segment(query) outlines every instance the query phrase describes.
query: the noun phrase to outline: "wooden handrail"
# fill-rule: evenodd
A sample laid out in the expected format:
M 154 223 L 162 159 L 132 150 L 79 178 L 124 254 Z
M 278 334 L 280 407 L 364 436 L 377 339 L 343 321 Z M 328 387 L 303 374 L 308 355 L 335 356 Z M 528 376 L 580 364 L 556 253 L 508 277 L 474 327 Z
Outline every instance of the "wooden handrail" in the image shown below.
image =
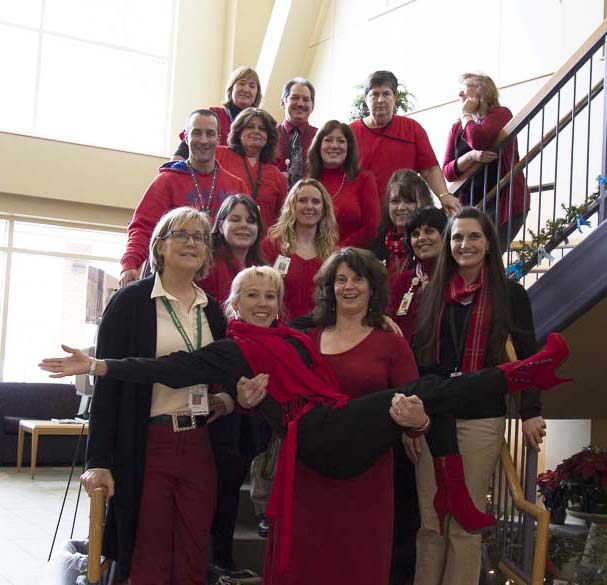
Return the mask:
M 509 141 L 510 137 L 518 133 L 531 117 L 535 115 L 556 92 L 574 75 L 584 62 L 587 57 L 592 54 L 604 43 L 607 32 L 607 18 L 601 24 L 575 53 L 561 66 L 532 98 L 505 126 L 490 150 L 496 151 L 502 145 Z M 455 193 L 465 181 L 467 177 L 450 183 L 450 192 Z M 482 166 L 478 162 L 475 171 Z
M 550 516 L 546 509 L 525 499 L 521 484 L 508 446 L 504 440 L 501 447 L 500 457 L 514 506 L 520 511 L 524 512 L 535 518 L 537 522 L 537 528 L 535 540 L 531 585 L 542 585 L 545 574 L 545 565 L 548 541 L 549 520 Z M 520 578 L 506 565 L 501 560 L 497 565 L 507 576 L 516 582 L 521 583 Z
M 90 499 L 89 549 L 87 575 L 89 584 L 93 585 L 100 582 L 103 571 L 101 560 L 102 541 L 105 506 L 107 494 L 107 488 L 103 487 L 99 487 L 94 489 Z
M 524 157 L 520 159 L 518 163 L 500 179 L 499 186 L 500 190 L 509 183 L 511 174 L 521 172 L 541 151 L 548 144 L 557 136 L 557 128 L 560 131 L 570 123 L 574 117 L 578 115 L 587 105 L 590 97 L 590 102 L 603 90 L 604 80 L 600 79 L 590 90 L 590 95 L 587 94 L 576 103 L 573 111 L 570 111 L 561 118 L 558 125 L 553 127 L 544 135 L 542 140 L 534 145 Z M 449 184 L 449 188 L 450 192 L 455 193 L 467 180 L 471 176 L 480 168 L 485 165 L 481 163 L 476 162 L 456 181 Z M 488 150 L 497 151 L 501 145 L 505 143 L 506 130 L 502 129 L 494 145 Z M 495 185 L 485 196 L 486 201 L 492 200 L 495 196 L 499 187 Z

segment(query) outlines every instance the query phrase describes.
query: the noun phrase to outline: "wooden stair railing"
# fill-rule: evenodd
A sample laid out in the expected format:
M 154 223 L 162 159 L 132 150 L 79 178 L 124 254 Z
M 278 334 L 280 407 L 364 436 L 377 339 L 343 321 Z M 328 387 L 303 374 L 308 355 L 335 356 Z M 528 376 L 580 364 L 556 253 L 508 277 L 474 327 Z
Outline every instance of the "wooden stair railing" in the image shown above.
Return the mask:
M 558 90 L 564 86 L 596 51 L 604 44 L 607 31 L 607 18 L 601 24 L 579 49 L 557 70 L 545 84 L 508 124 L 504 127 L 497 140 L 490 150 L 496 151 L 501 146 L 505 144 L 523 128 L 533 116 L 538 113 L 545 104 L 555 95 Z M 467 177 L 451 183 L 450 191 L 454 193 L 463 185 Z M 481 167 L 479 163 L 475 170 Z
M 523 169 L 541 153 L 542 149 L 546 147 L 556 137 L 558 132 L 562 131 L 572 120 L 575 117 L 583 111 L 589 102 L 599 95 L 603 89 L 604 83 L 602 79 L 592 87 L 589 95 L 587 94 L 576 103 L 574 110 L 569 112 L 559 119 L 559 123 L 548 131 L 539 142 L 534 145 L 525 156 L 521 158 L 515 166 L 500 179 L 499 183 L 486 193 L 485 200 L 487 202 L 495 198 L 498 189 L 501 191 L 510 182 L 510 178 L 512 173 L 516 174 L 523 171 Z M 461 179 L 450 184 L 450 191 L 455 192 L 453 188 L 456 184 L 461 187 L 466 181 L 471 176 L 479 169 L 484 166 L 482 163 L 476 163 L 468 169 Z M 506 131 L 502 130 L 495 144 L 488 150 L 497 151 L 505 141 Z M 482 206 L 482 201 L 478 206 Z
M 517 510 L 534 518 L 537 523 L 531 579 L 528 583 L 517 573 L 515 569 L 504 560 L 500 560 L 498 564 L 499 569 L 511 580 L 517 585 L 542 585 L 544 581 L 546 557 L 547 553 L 549 524 L 550 514 L 544 507 L 529 501 L 525 499 L 520 479 L 517 472 L 507 443 L 504 440 L 500 454 L 500 462 L 506 478 L 513 504 Z
M 105 512 L 105 505 L 107 494 L 107 489 L 102 486 L 93 490 L 90 500 L 89 549 L 87 575 L 89 585 L 95 585 L 100 583 L 102 577 L 109 566 L 109 560 L 107 559 L 102 563 L 101 558 L 103 531 Z

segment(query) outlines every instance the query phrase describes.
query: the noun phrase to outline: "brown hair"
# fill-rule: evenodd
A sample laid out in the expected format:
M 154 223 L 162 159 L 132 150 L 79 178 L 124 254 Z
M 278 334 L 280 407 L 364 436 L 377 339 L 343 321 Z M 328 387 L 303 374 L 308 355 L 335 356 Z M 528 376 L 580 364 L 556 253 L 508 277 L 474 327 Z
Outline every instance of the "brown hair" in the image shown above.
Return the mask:
M 324 260 L 334 251 L 338 238 L 338 229 L 332 200 L 325 188 L 317 179 L 307 178 L 296 182 L 290 190 L 282 206 L 280 215 L 275 225 L 269 228 L 268 235 L 271 239 L 280 241 L 281 253 L 288 253 L 295 247 L 296 231 L 296 214 L 295 210 L 299 191 L 306 186 L 311 186 L 319 191 L 323 204 L 323 210 L 321 219 L 317 225 L 314 243 L 315 249 L 319 257 Z
M 309 176 L 318 180 L 323 168 L 323 163 L 321 155 L 321 148 L 323 139 L 337 128 L 342 132 L 347 141 L 347 154 L 343 166 L 344 171 L 349 181 L 354 180 L 360 171 L 358 149 L 355 137 L 349 125 L 336 120 L 330 120 L 323 125 L 317 132 L 309 148 L 307 160 Z
M 400 199 L 417 204 L 417 208 L 430 206 L 434 206 L 430 191 L 426 182 L 416 171 L 409 169 L 397 169 L 392 175 L 387 185 L 383 200 L 381 221 L 378 230 L 378 238 L 382 241 L 384 240 L 388 231 L 392 224 L 389 213 L 390 198 L 393 191 L 397 190 L 397 195 Z
M 388 300 L 389 289 L 387 272 L 385 267 L 371 251 L 352 247 L 345 247 L 333 253 L 323 264 L 315 277 L 315 297 L 316 305 L 313 313 L 316 324 L 321 327 L 329 327 L 336 324 L 336 301 L 334 285 L 339 264 L 344 263 L 358 275 L 367 279 L 371 290 L 367 313 L 363 319 L 363 324 L 375 327 L 379 327 L 383 324 Z
M 463 84 L 472 79 L 476 81 L 480 86 L 479 99 L 479 105 L 478 109 L 473 115 L 474 117 L 482 119 L 493 109 L 500 106 L 499 99 L 499 92 L 495 83 L 489 76 L 479 73 L 463 73 L 458 79 L 459 84 Z
M 487 240 L 489 248 L 485 261 L 488 268 L 488 284 L 492 307 L 491 324 L 486 347 L 486 365 L 496 365 L 503 360 L 508 333 L 513 329 L 510 300 L 508 292 L 508 285 L 500 252 L 500 246 L 496 231 L 490 219 L 486 214 L 474 207 L 463 207 L 450 219 L 444 232 L 443 243 L 432 280 L 422 296 L 418 310 L 414 340 L 414 350 L 419 365 L 428 367 L 436 363 L 436 346 L 445 286 L 449 283 L 457 270 L 457 265 L 451 253 L 451 235 L 454 222 L 459 219 L 473 219 L 478 221 Z
M 261 119 L 264 125 L 267 135 L 267 141 L 260 154 L 260 161 L 264 163 L 270 163 L 274 162 L 278 145 L 278 133 L 276 127 L 276 121 L 269 113 L 262 109 L 250 107 L 240 112 L 233 122 L 231 126 L 227 141 L 229 148 L 234 151 L 242 155 L 246 154 L 241 142 L 241 134 L 251 120 L 257 117 Z
M 237 81 L 251 77 L 255 79 L 257 87 L 257 93 L 254 101 L 252 105 L 254 107 L 258 107 L 263 97 L 259 77 L 257 73 L 253 68 L 246 66 L 240 66 L 232 72 L 225 88 L 225 101 L 221 104 L 227 107 L 233 105 L 232 98 L 232 90 Z

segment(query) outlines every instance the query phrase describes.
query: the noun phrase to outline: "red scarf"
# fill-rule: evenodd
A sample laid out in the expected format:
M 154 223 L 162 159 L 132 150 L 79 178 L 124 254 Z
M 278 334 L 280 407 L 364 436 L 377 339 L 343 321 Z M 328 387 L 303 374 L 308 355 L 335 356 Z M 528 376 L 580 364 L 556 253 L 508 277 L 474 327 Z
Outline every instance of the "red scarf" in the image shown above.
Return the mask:
M 462 359 L 460 366 L 461 372 L 473 372 L 484 368 L 485 356 L 492 315 L 492 307 L 490 293 L 488 285 L 488 271 L 485 264 L 482 269 L 476 281 L 467 287 L 463 278 L 456 272 L 451 280 L 445 286 L 440 318 L 438 323 L 436 355 L 438 363 L 440 352 L 440 335 L 441 325 L 446 305 L 458 303 L 474 295 L 471 317 L 468 326 Z
M 269 502 L 266 514 L 273 520 L 274 528 L 280 522 L 278 549 L 278 573 L 283 574 L 288 566 L 292 526 L 292 515 L 297 443 L 297 427 L 299 419 L 316 404 L 333 405 L 337 408 L 342 407 L 350 398 L 341 393 L 336 377 L 313 344 L 309 337 L 286 326 L 282 321 L 278 321 L 276 327 L 265 328 L 232 319 L 228 325 L 227 335 L 234 339 L 254 374 L 269 373 L 268 393 L 283 406 L 283 414 L 287 428 L 287 433 L 282 443 Z M 311 367 L 307 368 L 294 346 L 286 341 L 287 336 L 298 340 L 308 353 L 312 361 Z

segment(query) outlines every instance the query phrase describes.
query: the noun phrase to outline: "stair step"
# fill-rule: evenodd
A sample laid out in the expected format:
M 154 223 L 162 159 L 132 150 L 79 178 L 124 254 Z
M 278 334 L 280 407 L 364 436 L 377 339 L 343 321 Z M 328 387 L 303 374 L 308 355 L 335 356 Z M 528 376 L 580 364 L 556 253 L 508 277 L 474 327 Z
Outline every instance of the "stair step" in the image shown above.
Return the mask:
M 237 526 L 256 528 L 258 523 L 258 518 L 255 512 L 254 505 L 250 497 L 250 485 L 247 481 L 241 488 L 240 492 L 239 507 L 237 521 Z
M 262 576 L 264 565 L 266 540 L 258 535 L 256 526 L 253 528 L 237 526 L 234 536 L 233 549 L 233 554 L 236 565 L 242 568 L 250 569 Z

